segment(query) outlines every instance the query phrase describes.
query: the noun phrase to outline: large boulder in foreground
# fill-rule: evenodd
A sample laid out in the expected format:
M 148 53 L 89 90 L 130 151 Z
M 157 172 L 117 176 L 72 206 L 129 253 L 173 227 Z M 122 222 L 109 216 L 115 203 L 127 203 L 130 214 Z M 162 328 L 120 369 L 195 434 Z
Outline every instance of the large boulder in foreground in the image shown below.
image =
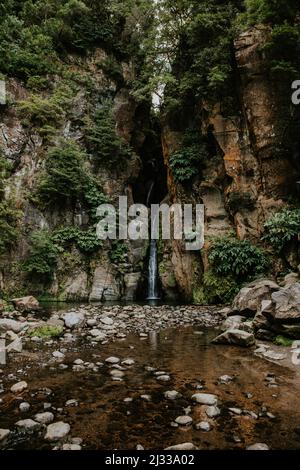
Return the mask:
M 28 326 L 28 323 L 26 322 L 22 322 L 11 319 L 5 318 L 4 319 L 0 319 L 0 332 L 4 331 L 4 332 L 8 331 L 12 331 L 17 334 L 21 332 L 24 328 Z
M 271 298 L 273 305 L 273 309 L 270 314 L 276 322 L 285 323 L 300 323 L 300 283 L 294 283 L 272 294 Z
M 27 296 L 25 297 L 12 299 L 12 302 L 15 308 L 19 311 L 23 313 L 39 310 L 40 306 L 38 301 L 35 297 L 31 296 Z
M 226 344 L 247 347 L 253 346 L 255 343 L 255 339 L 253 334 L 242 330 L 234 329 L 229 329 L 215 338 L 213 341 L 214 344 Z
M 252 316 L 260 310 L 262 301 L 271 300 L 272 294 L 280 289 L 279 285 L 273 281 L 265 279 L 261 279 L 252 283 L 241 289 L 235 298 L 233 304 L 233 311 L 248 316 Z

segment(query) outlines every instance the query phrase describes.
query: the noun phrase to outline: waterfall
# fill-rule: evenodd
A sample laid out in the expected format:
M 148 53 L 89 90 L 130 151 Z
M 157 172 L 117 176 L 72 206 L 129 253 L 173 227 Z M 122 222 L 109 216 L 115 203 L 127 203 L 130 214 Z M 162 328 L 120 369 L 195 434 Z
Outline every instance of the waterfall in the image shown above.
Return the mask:
M 158 292 L 158 274 L 157 251 L 157 244 L 156 240 L 151 240 L 150 245 L 149 265 L 148 270 L 148 295 L 147 299 L 150 300 L 154 300 L 159 299 Z
M 158 261 L 157 244 L 156 240 L 151 239 L 150 244 L 149 262 L 148 269 L 148 293 L 147 300 L 159 300 L 158 291 Z M 152 180 L 147 197 L 147 207 L 150 207 L 151 197 L 154 188 L 155 182 Z

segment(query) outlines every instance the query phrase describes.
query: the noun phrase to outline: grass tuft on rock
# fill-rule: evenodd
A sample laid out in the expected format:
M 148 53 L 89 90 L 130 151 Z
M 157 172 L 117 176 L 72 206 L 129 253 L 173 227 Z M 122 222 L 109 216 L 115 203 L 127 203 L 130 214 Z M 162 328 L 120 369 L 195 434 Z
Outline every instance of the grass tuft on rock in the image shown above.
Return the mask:
M 60 337 L 63 333 L 64 330 L 62 326 L 54 326 L 48 325 L 50 326 L 42 326 L 35 329 L 30 332 L 29 335 L 31 337 L 37 337 L 45 339 L 46 338 L 55 338 Z

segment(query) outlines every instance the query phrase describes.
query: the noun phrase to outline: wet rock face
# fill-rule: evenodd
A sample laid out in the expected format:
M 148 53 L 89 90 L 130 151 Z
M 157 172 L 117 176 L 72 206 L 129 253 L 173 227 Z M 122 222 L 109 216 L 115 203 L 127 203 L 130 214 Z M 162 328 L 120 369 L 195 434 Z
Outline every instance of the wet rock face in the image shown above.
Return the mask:
M 202 133 L 211 135 L 217 146 L 212 159 L 204 164 L 208 167 L 201 170 L 203 175 L 190 183 L 188 190 L 175 183 L 169 163 L 171 155 L 180 148 L 184 131 L 172 128 L 172 123 L 167 121 L 164 125 L 162 137 L 165 163 L 169 170 L 168 178 L 169 194 L 171 202 L 183 201 L 204 203 L 206 212 L 205 231 L 206 237 L 218 237 L 227 235 L 234 230 L 240 239 L 248 238 L 256 241 L 260 240 L 264 223 L 274 210 L 283 207 L 284 203 L 281 197 L 285 195 L 297 178 L 297 171 L 286 154 L 277 151 L 282 144 L 279 138 L 282 134 L 281 123 L 287 121 L 289 97 L 283 95 L 277 82 L 270 83 L 262 47 L 269 38 L 270 28 L 266 26 L 257 26 L 238 36 L 234 44 L 237 69 L 238 94 L 239 99 L 230 115 L 226 115 L 226 104 L 221 102 L 213 104 L 205 102 L 199 104 L 204 116 L 200 125 Z M 210 268 L 204 252 L 202 263 L 193 266 L 195 273 L 191 272 L 192 254 L 186 254 L 178 242 L 174 241 L 170 257 L 177 282 L 186 297 L 190 297 L 190 286 L 197 282 L 197 276 Z M 242 204 L 245 196 L 254 202 L 248 206 Z M 237 207 L 231 207 L 231 201 L 234 196 L 238 202 Z M 192 120 L 189 113 L 188 124 Z

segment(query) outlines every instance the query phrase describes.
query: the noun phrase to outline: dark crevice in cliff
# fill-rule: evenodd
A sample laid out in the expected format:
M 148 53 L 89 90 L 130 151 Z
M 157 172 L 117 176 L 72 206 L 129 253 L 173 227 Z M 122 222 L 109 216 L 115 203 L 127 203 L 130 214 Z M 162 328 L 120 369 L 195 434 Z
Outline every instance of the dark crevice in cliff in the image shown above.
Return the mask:
M 167 170 L 164 164 L 161 142 L 161 129 L 157 118 L 150 119 L 149 127 L 145 134 L 145 140 L 139 152 L 142 162 L 142 167 L 139 176 L 133 186 L 133 197 L 135 203 L 141 203 L 148 206 L 151 204 L 157 204 L 161 202 L 168 193 L 167 182 Z

